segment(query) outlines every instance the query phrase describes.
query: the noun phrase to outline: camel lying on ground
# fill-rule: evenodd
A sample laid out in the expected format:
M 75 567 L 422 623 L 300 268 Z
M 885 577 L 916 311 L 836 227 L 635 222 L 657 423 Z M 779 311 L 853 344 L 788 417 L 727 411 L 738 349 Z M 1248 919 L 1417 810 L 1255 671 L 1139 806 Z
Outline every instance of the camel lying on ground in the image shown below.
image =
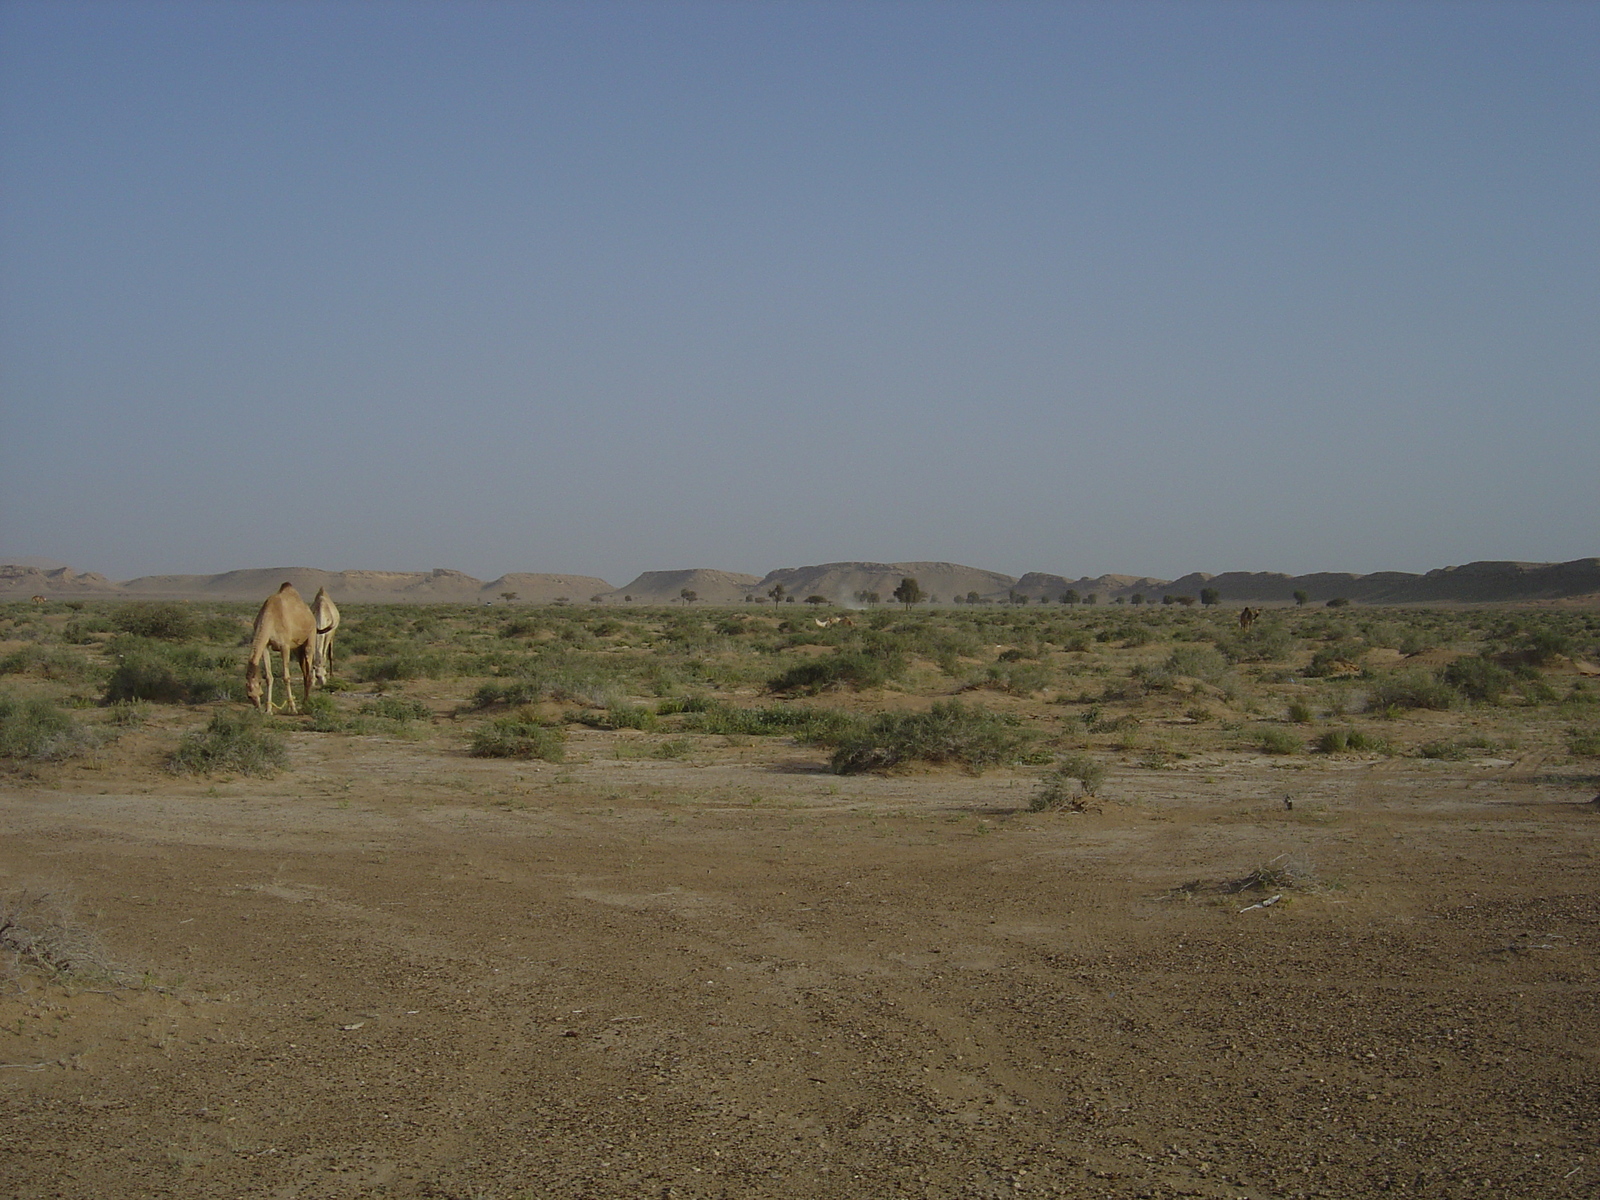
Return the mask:
M 315 640 L 313 660 L 313 681 L 317 687 L 325 687 L 331 675 L 332 663 L 331 649 L 335 632 L 339 628 L 340 616 L 339 610 L 324 588 L 319 588 L 311 606 L 315 627 Z
M 813 618 L 817 626 L 823 628 L 827 628 L 839 625 L 850 627 L 854 627 L 853 620 L 845 616 L 835 616 L 825 619 Z
M 290 658 L 298 659 L 302 669 L 304 692 L 308 699 L 311 692 L 317 625 L 310 609 L 291 584 L 286 582 L 264 602 L 255 620 L 251 649 L 246 672 L 246 696 L 258 708 L 263 707 L 261 677 L 266 676 L 265 709 L 273 712 L 271 651 L 278 650 L 287 697 L 286 705 L 290 712 L 298 713 L 289 674 Z

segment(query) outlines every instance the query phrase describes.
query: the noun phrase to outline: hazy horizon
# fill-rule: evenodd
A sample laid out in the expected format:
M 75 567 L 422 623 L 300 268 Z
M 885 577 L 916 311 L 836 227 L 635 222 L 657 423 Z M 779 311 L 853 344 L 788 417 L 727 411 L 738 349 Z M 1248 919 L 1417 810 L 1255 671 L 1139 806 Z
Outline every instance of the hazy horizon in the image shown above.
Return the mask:
M 1009 574 L 1181 576 L 1193 571 L 1423 571 L 1480 560 L 1559 562 L 1595 555 L 1600 497 L 1600 242 L 1600 5 L 1563 3 L 736 3 L 11 3 L 0 6 L 0 555 L 46 557 L 117 579 L 277 566 L 589 574 L 621 585 L 643 571 L 703 567 L 748 573 L 833 561 L 948 561 Z

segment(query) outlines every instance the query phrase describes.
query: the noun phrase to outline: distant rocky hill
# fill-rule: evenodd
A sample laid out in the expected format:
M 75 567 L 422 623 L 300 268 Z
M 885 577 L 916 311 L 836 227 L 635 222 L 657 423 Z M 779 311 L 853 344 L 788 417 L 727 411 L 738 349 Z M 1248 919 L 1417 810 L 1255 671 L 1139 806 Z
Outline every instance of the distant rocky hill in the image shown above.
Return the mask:
M 711 569 L 680 570 L 644 572 L 622 589 L 609 589 L 603 599 L 605 603 L 626 602 L 641 604 L 679 603 L 685 590 L 694 593 L 697 603 L 730 604 L 743 602 L 761 581 L 757 576 Z
M 580 575 L 513 573 L 488 582 L 445 568 L 427 572 L 331 571 L 302 567 L 236 570 L 215 575 L 146 576 L 119 583 L 98 574 L 31 562 L 0 564 L 0 597 L 200 599 L 260 601 L 287 579 L 309 598 L 321 586 L 342 602 L 500 603 L 505 593 L 515 593 L 513 603 L 676 603 L 687 588 L 704 604 L 740 604 L 748 597 L 764 599 L 778 585 L 799 601 L 817 594 L 836 604 L 854 606 L 857 595 L 875 593 L 887 605 L 902 577 L 915 577 L 925 595 L 942 604 L 974 595 L 991 602 L 1022 595 L 1035 602 L 1056 602 L 1069 590 L 1107 602 L 1141 593 L 1154 602 L 1165 594 L 1199 596 L 1203 588 L 1215 589 L 1224 603 L 1291 603 L 1298 590 L 1316 604 L 1338 597 L 1369 604 L 1532 602 L 1592 597 L 1600 605 L 1600 557 L 1562 563 L 1478 562 L 1416 574 L 1389 571 L 1370 574 L 1320 573 L 1296 576 L 1265 572 L 1193 573 L 1171 581 L 1128 575 L 1071 578 L 1031 571 L 1020 578 L 946 562 L 840 562 L 775 570 L 764 577 L 710 569 L 645 572 L 624 588 L 615 588 L 601 578 Z

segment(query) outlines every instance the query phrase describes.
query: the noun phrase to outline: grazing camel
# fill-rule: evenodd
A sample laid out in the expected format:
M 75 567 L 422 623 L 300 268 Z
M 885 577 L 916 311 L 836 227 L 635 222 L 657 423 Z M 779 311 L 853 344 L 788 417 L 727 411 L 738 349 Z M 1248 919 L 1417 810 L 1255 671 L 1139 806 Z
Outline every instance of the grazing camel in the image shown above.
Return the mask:
M 315 624 L 315 638 L 313 672 L 313 681 L 317 687 L 326 687 L 331 675 L 332 659 L 331 651 L 334 635 L 340 623 L 339 610 L 324 588 L 320 588 L 313 600 L 311 608 Z
M 48 601 L 45 595 L 33 595 L 30 601 L 36 606 L 42 606 Z
M 1249 607 L 1246 607 L 1241 610 L 1239 617 L 1239 625 L 1242 631 L 1248 631 L 1255 622 L 1261 615 L 1260 610 L 1256 610 Z
M 291 657 L 298 658 L 301 664 L 305 694 L 308 698 L 311 690 L 317 626 L 310 609 L 290 583 L 286 582 L 264 602 L 255 620 L 251 650 L 246 671 L 246 694 L 251 703 L 258 708 L 262 707 L 261 675 L 266 677 L 265 709 L 270 713 L 273 709 L 272 691 L 271 650 L 277 650 L 280 655 L 283 679 L 287 695 L 286 704 L 291 713 L 298 713 L 290 680 L 289 667 Z

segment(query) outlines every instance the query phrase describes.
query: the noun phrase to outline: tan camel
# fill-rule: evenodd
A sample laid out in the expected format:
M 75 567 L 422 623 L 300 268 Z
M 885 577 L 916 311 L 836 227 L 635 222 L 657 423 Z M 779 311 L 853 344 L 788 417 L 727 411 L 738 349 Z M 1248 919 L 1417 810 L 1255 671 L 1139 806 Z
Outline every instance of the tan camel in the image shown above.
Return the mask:
M 1261 614 L 1260 610 L 1256 610 L 1249 607 L 1246 607 L 1241 610 L 1239 617 L 1239 625 L 1242 631 L 1248 631 Z
M 47 598 L 43 595 L 33 595 L 30 601 L 36 606 L 42 606 L 47 602 Z
M 251 649 L 246 672 L 246 694 L 251 703 L 258 708 L 262 707 L 261 675 L 266 677 L 265 709 L 273 712 L 271 650 L 278 650 L 287 696 L 286 705 L 291 713 L 298 713 L 288 671 L 291 657 L 298 658 L 302 669 L 304 692 L 308 698 L 311 690 L 317 625 L 309 607 L 290 583 L 286 582 L 263 603 L 255 621 Z
M 838 626 L 854 627 L 854 622 L 849 617 L 843 616 L 835 616 L 825 619 L 813 618 L 816 625 L 821 628 L 827 628 Z
M 332 660 L 331 647 L 340 622 L 339 610 L 324 588 L 319 588 L 311 606 L 316 629 L 314 651 L 313 680 L 317 687 L 326 687 L 331 675 Z

